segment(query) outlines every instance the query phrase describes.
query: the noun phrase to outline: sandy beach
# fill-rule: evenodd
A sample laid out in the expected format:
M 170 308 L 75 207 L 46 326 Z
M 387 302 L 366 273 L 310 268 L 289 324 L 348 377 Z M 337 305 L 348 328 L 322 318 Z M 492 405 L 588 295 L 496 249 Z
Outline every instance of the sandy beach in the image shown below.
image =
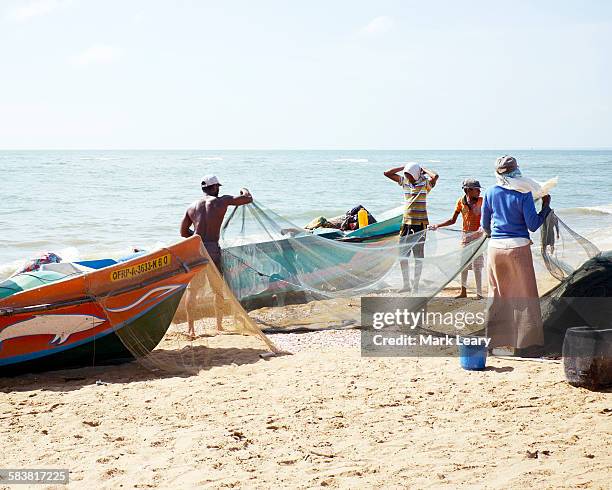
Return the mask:
M 592 392 L 566 384 L 561 363 L 492 358 L 485 372 L 462 371 L 457 358 L 361 358 L 358 330 L 270 336 L 279 347 L 294 353 L 262 360 L 263 346 L 255 338 L 233 335 L 199 338 L 193 346 L 208 366 L 197 374 L 151 371 L 139 363 L 47 373 L 0 379 L 2 466 L 8 468 L 69 468 L 73 488 L 268 488 L 275 487 L 298 488 L 326 487 L 339 488 L 416 488 L 465 486 L 491 488 L 606 488 L 609 484 L 612 438 L 612 406 L 609 392 Z
M 0 2 L 1 70 L 0 111 L 0 490 L 234 489 L 612 489 L 612 0 L 487 2 L 454 1 L 137 1 L 5 0 Z

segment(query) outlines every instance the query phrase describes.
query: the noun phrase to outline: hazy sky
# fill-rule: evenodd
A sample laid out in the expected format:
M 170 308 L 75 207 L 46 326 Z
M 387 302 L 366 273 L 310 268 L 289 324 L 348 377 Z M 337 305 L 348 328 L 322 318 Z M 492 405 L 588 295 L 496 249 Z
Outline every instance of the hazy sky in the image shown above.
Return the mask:
M 278 0 L 154 1 L 0 0 L 0 148 L 178 148 L 201 149 L 321 148 L 423 149 L 473 148 L 612 147 L 612 1 L 494 1 Z

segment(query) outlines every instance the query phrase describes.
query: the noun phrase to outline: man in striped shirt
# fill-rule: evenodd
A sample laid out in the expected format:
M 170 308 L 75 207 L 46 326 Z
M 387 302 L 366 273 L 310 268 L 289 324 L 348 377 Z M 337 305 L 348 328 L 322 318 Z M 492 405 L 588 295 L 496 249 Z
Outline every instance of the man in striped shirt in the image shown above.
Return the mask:
M 403 188 L 405 205 L 400 233 L 400 243 L 403 257 L 400 261 L 404 285 L 401 291 L 406 292 L 418 293 L 419 284 L 422 268 L 422 260 L 424 256 L 424 246 L 426 229 L 429 224 L 426 205 L 427 195 L 436 184 L 439 176 L 436 172 L 427 169 L 415 162 L 409 162 L 405 166 L 392 168 L 384 173 L 386 177 L 398 183 Z M 411 285 L 408 258 L 412 253 L 415 263 L 414 277 Z

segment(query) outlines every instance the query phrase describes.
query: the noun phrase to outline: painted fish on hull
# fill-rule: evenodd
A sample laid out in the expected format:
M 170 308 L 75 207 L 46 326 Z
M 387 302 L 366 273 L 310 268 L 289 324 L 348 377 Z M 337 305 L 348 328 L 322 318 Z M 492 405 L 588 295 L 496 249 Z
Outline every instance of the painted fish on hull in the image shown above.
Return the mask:
M 105 319 L 90 315 L 66 315 L 58 314 L 56 315 L 41 315 L 9 325 L 0 331 L 0 350 L 5 341 L 16 338 L 37 335 L 53 335 L 54 337 L 49 343 L 56 345 L 62 344 L 73 334 L 92 329 L 105 322 Z

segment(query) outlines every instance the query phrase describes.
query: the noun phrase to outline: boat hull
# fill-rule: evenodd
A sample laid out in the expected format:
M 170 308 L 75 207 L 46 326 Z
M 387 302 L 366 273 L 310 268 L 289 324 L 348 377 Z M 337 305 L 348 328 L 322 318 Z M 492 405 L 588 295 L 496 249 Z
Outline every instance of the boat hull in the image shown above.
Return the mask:
M 89 338 L 83 343 L 73 347 L 26 360 L 15 360 L 9 364 L 0 365 L 0 377 L 21 375 L 28 373 L 114 364 L 119 364 L 132 361 L 137 357 L 145 355 L 154 349 L 163 338 L 166 333 L 183 294 L 184 289 L 161 302 L 140 316 L 131 320 L 120 328 L 98 336 Z M 138 339 L 138 345 L 130 349 L 126 345 L 130 345 L 130 339 Z
M 39 287 L 22 291 L 0 300 L 0 377 L 28 372 L 98 365 L 124 361 L 147 355 L 155 348 L 165 335 L 188 283 L 210 260 L 203 247 L 199 237 L 193 237 L 177 244 L 136 258 L 88 273 L 70 277 Z

